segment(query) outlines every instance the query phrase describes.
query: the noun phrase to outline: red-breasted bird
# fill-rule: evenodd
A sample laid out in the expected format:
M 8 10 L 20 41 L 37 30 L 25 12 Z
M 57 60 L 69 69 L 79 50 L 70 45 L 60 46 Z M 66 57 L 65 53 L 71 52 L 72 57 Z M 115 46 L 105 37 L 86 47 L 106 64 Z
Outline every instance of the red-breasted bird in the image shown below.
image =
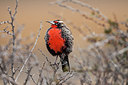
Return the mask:
M 54 56 L 58 56 L 60 57 L 61 65 L 62 63 L 62 68 L 63 72 L 70 71 L 70 69 L 68 57 L 69 53 L 73 52 L 72 51 L 73 41 L 73 37 L 71 32 L 66 26 L 63 22 L 64 21 L 57 20 L 53 20 L 55 21 L 46 21 L 51 24 L 51 26 L 47 31 L 45 37 L 46 46 L 49 52 Z

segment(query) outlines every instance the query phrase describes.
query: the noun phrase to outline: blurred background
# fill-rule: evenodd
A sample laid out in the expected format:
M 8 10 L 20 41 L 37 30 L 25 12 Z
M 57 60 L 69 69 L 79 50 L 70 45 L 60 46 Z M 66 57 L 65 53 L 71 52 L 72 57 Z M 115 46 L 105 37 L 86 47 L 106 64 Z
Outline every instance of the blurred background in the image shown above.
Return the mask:
M 80 52 L 77 50 L 87 48 L 90 43 L 85 40 L 84 37 L 90 34 L 88 30 L 85 26 L 87 24 L 91 29 L 91 31 L 97 34 L 103 33 L 104 31 L 103 27 L 102 27 L 91 21 L 84 18 L 80 14 L 54 4 L 51 2 L 55 2 L 57 0 L 18 0 L 19 2 L 18 1 L 19 6 L 18 7 L 18 11 L 16 17 L 15 24 L 16 28 L 22 26 L 24 26 L 24 28 L 22 32 L 21 33 L 21 37 L 23 38 L 33 35 L 33 37 L 32 38 L 22 42 L 24 44 L 34 42 L 38 33 L 38 29 L 40 28 L 40 21 L 44 22 L 43 23 L 43 24 L 40 37 L 34 50 L 35 55 L 36 54 L 39 61 L 39 64 L 42 65 L 45 60 L 45 59 L 38 50 L 39 49 L 41 49 L 49 58 L 51 60 L 55 59 L 47 50 L 45 44 L 44 37 L 47 30 L 50 26 L 50 24 L 45 21 L 50 21 L 60 19 L 58 20 L 63 20 L 65 23 L 69 28 L 71 30 L 74 37 L 74 42 L 73 51 L 70 55 L 69 59 L 71 64 L 71 67 L 75 67 L 75 63 L 71 58 L 75 55 L 79 60 Z M 114 20 L 114 16 L 116 16 L 118 22 L 119 21 L 124 21 L 128 19 L 128 9 L 127 11 L 128 5 L 128 0 L 79 0 L 82 2 L 90 5 L 98 9 L 107 17 L 112 20 Z M 9 5 L 13 13 L 15 8 L 15 0 L 0 0 L 0 21 L 5 21 L 9 19 L 10 17 L 8 11 L 8 7 Z M 0 37 L 0 46 L 4 46 L 10 40 L 8 39 L 12 37 L 5 34 L 1 33 L 0 34 L 3 37 Z M 70 3 L 71 2 L 65 4 L 81 10 L 85 12 L 90 12 L 90 10 L 88 8 L 82 7 L 76 4 Z M 0 30 L 6 26 L 4 25 L 0 25 Z M 78 27 L 82 30 L 80 32 L 78 29 L 74 28 L 74 26 Z M 69 24 L 69 22 L 73 23 L 73 25 Z M 83 56 L 86 56 L 85 52 L 84 54 L 83 52 Z M 94 62 L 93 60 L 92 58 L 92 62 Z M 93 15 L 88 15 L 91 16 Z

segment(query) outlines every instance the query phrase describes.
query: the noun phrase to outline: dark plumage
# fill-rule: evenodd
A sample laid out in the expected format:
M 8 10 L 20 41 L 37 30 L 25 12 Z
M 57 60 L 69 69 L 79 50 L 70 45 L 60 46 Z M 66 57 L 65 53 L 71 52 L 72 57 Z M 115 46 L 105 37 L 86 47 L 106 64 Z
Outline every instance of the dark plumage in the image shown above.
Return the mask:
M 47 31 L 45 36 L 45 40 L 48 51 L 54 56 L 59 56 L 61 60 L 62 68 L 62 69 L 65 73 L 65 71 L 70 71 L 70 68 L 68 58 L 69 53 L 72 52 L 73 41 L 73 37 L 72 34 L 69 29 L 65 26 L 63 22 L 59 20 L 54 20 L 56 21 L 49 21 L 47 22 L 51 23 L 51 26 Z

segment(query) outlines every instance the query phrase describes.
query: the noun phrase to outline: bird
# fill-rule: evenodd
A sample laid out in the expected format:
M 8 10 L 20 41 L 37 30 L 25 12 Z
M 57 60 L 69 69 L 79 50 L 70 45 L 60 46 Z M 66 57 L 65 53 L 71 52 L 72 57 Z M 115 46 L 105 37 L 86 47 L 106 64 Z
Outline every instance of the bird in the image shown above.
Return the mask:
M 46 46 L 48 50 L 52 56 L 58 56 L 60 57 L 60 61 L 61 63 L 63 72 L 69 72 L 70 70 L 70 68 L 68 56 L 72 51 L 73 45 L 73 41 L 74 39 L 72 33 L 64 23 L 63 21 L 59 20 L 56 20 L 52 21 L 46 21 L 51 24 L 51 26 L 47 31 L 44 38 L 45 40 Z

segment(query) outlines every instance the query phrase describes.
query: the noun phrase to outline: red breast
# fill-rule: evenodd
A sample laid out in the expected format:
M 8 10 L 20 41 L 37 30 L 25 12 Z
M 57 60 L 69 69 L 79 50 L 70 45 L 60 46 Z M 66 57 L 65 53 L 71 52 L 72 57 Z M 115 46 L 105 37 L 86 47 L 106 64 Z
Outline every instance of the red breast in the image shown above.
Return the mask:
M 62 48 L 65 47 L 65 41 L 62 37 L 61 33 L 61 29 L 55 28 L 58 26 L 55 25 L 50 26 L 52 27 L 48 32 L 49 38 L 49 42 L 48 40 L 49 47 L 55 51 L 55 53 L 60 52 L 62 52 Z

